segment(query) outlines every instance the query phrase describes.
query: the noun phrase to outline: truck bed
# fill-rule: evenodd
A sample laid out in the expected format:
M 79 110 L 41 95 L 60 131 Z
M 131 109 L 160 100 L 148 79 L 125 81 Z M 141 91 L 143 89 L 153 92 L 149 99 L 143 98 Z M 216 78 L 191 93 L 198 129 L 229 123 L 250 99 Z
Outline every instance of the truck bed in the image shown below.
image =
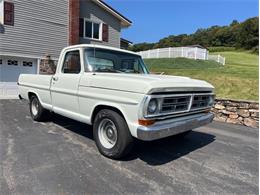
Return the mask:
M 20 96 L 25 99 L 29 99 L 29 98 L 28 94 L 31 92 L 37 94 L 38 98 L 39 98 L 42 105 L 44 107 L 48 109 L 52 109 L 51 102 L 51 97 L 50 88 L 53 75 L 41 75 L 25 74 L 21 74 L 18 79 L 19 91 Z

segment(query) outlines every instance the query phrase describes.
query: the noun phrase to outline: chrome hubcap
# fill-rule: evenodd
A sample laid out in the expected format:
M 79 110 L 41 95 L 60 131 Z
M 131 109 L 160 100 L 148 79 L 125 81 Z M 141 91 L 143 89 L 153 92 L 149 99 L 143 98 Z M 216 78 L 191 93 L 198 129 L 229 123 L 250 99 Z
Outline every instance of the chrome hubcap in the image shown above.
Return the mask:
M 35 97 L 32 101 L 31 106 L 31 110 L 33 115 L 36 116 L 38 114 L 38 110 L 39 106 L 38 102 L 36 98 Z
M 117 130 L 115 125 L 114 122 L 109 119 L 103 119 L 100 123 L 98 129 L 98 134 L 100 142 L 104 148 L 110 149 L 116 144 L 117 138 Z

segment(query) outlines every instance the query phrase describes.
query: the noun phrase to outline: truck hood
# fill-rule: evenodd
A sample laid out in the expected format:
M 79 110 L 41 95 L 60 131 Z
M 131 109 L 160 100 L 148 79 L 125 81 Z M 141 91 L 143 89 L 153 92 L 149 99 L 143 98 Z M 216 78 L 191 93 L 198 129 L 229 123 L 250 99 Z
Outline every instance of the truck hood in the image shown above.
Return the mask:
M 146 74 L 148 75 L 140 74 L 130 74 L 108 73 L 96 73 L 91 76 L 89 75 L 87 76 L 89 80 L 88 85 L 91 87 L 125 91 L 132 92 L 136 93 L 149 94 L 157 92 L 186 91 L 211 91 L 215 88 L 210 84 L 201 80 L 192 79 L 188 77 L 172 76 L 164 75 Z

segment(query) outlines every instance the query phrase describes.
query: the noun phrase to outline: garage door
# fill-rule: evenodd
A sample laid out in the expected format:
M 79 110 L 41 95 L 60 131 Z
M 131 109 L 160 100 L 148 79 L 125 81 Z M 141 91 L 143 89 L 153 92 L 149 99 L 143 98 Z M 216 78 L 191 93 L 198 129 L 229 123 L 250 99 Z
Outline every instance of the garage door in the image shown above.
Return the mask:
M 24 58 L 10 57 L 0 57 L 0 95 L 3 96 L 14 96 L 18 95 L 18 91 L 17 82 L 20 74 L 36 74 L 37 72 L 37 60 L 35 59 Z

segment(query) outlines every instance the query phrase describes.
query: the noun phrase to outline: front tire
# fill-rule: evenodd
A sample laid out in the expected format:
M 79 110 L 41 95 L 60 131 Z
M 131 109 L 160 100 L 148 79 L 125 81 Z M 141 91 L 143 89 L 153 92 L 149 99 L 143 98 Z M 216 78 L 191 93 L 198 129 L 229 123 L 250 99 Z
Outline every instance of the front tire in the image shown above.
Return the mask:
M 42 121 L 46 120 L 49 114 L 47 110 L 43 108 L 38 98 L 36 97 L 38 96 L 32 95 L 30 98 L 30 104 L 29 102 L 31 116 L 33 120 L 38 121 Z
M 134 140 L 130 133 L 128 126 L 126 122 L 122 116 L 113 110 L 105 109 L 103 110 L 102 110 L 96 115 L 93 128 L 94 130 L 93 134 L 96 145 L 101 154 L 109 158 L 116 159 L 122 158 L 124 156 L 128 154 L 131 150 L 133 146 L 133 142 Z

